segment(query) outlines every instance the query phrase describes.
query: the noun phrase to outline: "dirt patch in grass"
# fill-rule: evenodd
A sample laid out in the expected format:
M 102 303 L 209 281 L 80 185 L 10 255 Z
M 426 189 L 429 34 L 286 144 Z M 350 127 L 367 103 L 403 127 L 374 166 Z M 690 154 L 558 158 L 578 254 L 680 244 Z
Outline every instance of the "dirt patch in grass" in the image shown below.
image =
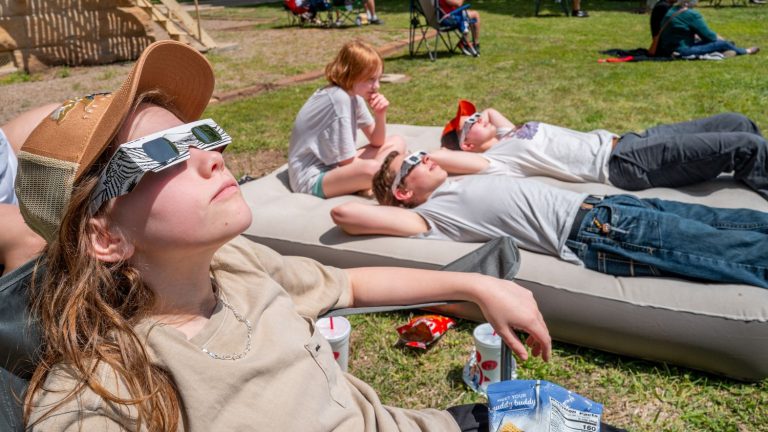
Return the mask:
M 274 150 L 269 149 L 251 152 L 229 153 L 225 152 L 224 155 L 226 165 L 237 179 L 245 175 L 257 178 L 267 174 L 273 171 L 287 162 L 287 156 L 283 150 Z

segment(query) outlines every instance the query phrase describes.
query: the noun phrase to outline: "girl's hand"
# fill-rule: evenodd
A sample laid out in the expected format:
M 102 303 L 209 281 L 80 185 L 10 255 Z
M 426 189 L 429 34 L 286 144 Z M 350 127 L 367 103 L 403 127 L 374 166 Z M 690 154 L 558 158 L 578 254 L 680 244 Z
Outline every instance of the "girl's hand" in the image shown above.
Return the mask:
M 374 112 L 375 115 L 381 115 L 385 114 L 387 110 L 389 105 L 389 101 L 380 93 L 374 93 L 370 98 L 368 102 L 370 107 Z
M 513 282 L 501 279 L 489 278 L 485 283 L 484 289 L 479 293 L 478 304 L 484 316 L 514 353 L 522 360 L 527 360 L 528 356 L 526 349 L 514 333 L 515 330 L 522 330 L 530 334 L 525 341 L 534 356 L 540 356 L 545 361 L 549 360 L 551 353 L 551 338 L 545 323 L 531 292 L 517 284 Z

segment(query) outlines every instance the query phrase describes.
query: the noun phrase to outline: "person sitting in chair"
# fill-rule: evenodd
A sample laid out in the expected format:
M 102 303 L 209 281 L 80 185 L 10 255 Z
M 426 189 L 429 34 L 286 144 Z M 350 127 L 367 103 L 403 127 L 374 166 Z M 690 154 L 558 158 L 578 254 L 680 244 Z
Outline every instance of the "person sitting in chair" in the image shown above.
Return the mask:
M 741 283 L 768 288 L 768 213 L 746 209 L 725 209 L 658 199 L 643 199 L 630 195 L 592 196 L 551 186 L 533 179 L 523 179 L 507 175 L 469 175 L 454 179 L 423 151 L 406 156 L 393 152 L 388 154 L 374 180 L 374 192 L 380 205 L 347 202 L 332 209 L 331 217 L 342 230 L 351 235 L 386 235 L 466 242 L 481 242 L 504 236 L 514 237 L 519 247 L 534 252 L 556 256 L 565 261 L 615 276 L 671 276 L 727 283 Z
M 768 200 L 768 144 L 755 123 L 744 115 L 733 113 L 725 113 L 686 122 L 656 126 L 641 132 L 628 132 L 620 135 L 604 130 L 582 132 L 540 122 L 530 122 L 516 126 L 495 109 L 490 108 L 478 113 L 472 102 L 461 100 L 455 117 L 446 124 L 441 141 L 443 148 L 431 154 L 432 158 L 451 174 L 493 173 L 502 171 L 518 177 L 547 176 L 570 182 L 591 182 L 611 184 L 624 190 L 640 190 L 656 187 L 680 187 L 714 179 L 722 173 L 733 172 L 733 178 L 742 182 Z
M 472 33 L 472 39 L 474 42 L 467 40 L 460 41 L 459 46 L 463 54 L 471 56 L 478 56 L 480 52 L 479 42 L 480 36 L 480 15 L 476 10 L 468 9 L 464 11 L 468 28 L 464 29 L 460 29 L 464 32 L 471 31 Z M 444 13 L 449 13 L 463 6 L 465 0 L 439 0 L 439 6 Z

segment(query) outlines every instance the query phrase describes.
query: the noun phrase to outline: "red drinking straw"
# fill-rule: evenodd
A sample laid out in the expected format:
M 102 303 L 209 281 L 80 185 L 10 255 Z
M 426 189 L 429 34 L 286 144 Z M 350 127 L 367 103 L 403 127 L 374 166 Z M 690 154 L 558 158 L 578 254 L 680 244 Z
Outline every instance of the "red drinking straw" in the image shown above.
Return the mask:
M 330 329 L 332 330 L 334 329 L 333 318 L 334 317 L 331 317 L 329 318 L 330 322 Z

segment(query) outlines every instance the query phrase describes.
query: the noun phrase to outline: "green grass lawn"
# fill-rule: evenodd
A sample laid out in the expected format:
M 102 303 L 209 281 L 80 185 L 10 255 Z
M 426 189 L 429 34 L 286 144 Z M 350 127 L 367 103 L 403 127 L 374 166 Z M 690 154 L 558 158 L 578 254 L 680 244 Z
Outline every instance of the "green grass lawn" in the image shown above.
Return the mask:
M 470 98 L 481 107 L 494 106 L 515 121 L 538 120 L 582 130 L 602 128 L 617 132 L 637 130 L 662 122 L 679 121 L 726 111 L 744 112 L 762 126 L 768 128 L 768 52 L 721 61 L 689 61 L 598 64 L 599 50 L 614 48 L 630 49 L 649 46 L 648 16 L 631 13 L 638 5 L 635 1 L 584 1 L 583 8 L 590 11 L 591 19 L 576 19 L 559 16 L 533 17 L 534 1 L 476 0 L 471 5 L 482 13 L 482 56 L 476 59 L 441 52 L 438 61 L 410 57 L 405 49 L 386 59 L 386 72 L 407 74 L 412 79 L 405 83 L 384 85 L 382 91 L 391 102 L 389 122 L 439 126 L 454 114 L 457 98 Z M 548 365 L 536 359 L 519 366 L 519 377 L 547 379 L 605 404 L 607 421 L 634 431 L 768 431 L 768 380 L 758 383 L 742 383 L 682 368 L 628 358 L 556 342 L 554 358 Z M 422 353 L 395 348 L 395 327 L 409 320 L 409 315 L 388 314 L 353 318 L 351 372 L 374 385 L 385 403 L 413 407 L 441 407 L 484 400 L 461 384 L 461 369 L 471 348 L 472 323 L 462 322 L 432 349 Z M 294 116 L 312 91 L 324 83 L 320 80 L 260 94 L 251 98 L 211 106 L 208 112 L 234 136 L 234 152 L 251 152 L 266 149 L 286 149 Z M 700 8 L 714 30 L 742 46 L 765 45 L 768 40 L 768 6 Z M 385 41 L 407 37 L 408 20 L 407 0 L 378 0 L 377 6 L 386 26 L 327 30 L 332 45 L 354 37 Z M 286 28 L 280 4 L 211 12 L 233 18 L 261 18 L 260 29 L 291 33 L 297 40 L 315 30 Z M 313 59 L 304 69 L 291 66 L 296 73 L 317 69 L 324 64 Z M 544 14 L 558 14 L 559 4 L 544 1 Z M 317 45 L 317 49 L 332 53 L 337 46 Z

